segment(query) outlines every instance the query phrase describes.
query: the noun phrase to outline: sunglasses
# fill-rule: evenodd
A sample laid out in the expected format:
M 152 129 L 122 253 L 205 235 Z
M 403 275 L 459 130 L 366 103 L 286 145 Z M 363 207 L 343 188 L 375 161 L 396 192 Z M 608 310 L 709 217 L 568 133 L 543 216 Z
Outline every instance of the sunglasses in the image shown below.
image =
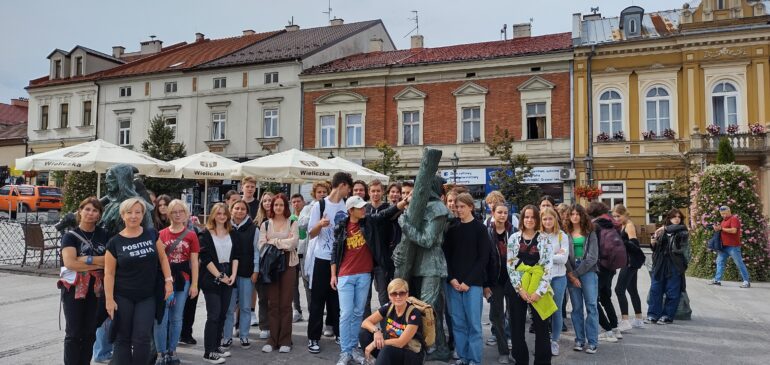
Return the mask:
M 393 292 L 389 293 L 390 296 L 395 297 L 406 297 L 408 293 L 409 292 L 403 291 L 399 291 L 397 292 Z

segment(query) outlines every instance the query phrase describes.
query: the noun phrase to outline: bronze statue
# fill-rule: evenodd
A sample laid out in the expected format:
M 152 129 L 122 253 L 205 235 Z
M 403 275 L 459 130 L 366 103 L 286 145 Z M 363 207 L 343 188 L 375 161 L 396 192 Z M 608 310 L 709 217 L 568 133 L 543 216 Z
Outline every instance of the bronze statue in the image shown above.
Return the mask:
M 118 164 L 109 169 L 106 173 L 105 179 L 107 195 L 100 200 L 105 208 L 99 224 L 107 231 L 109 238 L 121 231 L 124 227 L 124 223 L 120 216 L 119 207 L 122 202 L 130 198 L 136 197 L 141 198 L 144 203 L 146 208 L 142 226 L 146 228 L 153 228 L 151 214 L 153 207 L 146 199 L 138 194 L 135 188 L 134 177 L 135 168 L 128 164 Z

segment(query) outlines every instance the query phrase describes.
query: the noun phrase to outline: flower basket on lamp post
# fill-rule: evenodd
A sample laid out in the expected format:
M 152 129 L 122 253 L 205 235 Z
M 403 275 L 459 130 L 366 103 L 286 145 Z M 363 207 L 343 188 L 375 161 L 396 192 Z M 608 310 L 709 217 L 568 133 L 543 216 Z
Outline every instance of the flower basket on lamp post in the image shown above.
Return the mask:
M 579 186 L 575 188 L 575 195 L 581 198 L 585 198 L 589 201 L 596 200 L 602 193 L 601 189 L 597 187 L 591 186 Z

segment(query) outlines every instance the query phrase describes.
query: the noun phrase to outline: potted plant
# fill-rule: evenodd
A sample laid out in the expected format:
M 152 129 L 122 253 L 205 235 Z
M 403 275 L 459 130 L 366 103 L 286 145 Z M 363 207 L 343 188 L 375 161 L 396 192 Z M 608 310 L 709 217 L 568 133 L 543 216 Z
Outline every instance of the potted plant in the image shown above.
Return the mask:
M 583 186 L 579 186 L 575 188 L 575 192 L 576 196 L 587 199 L 590 201 L 595 199 L 599 197 L 602 193 L 601 189 L 593 186 L 587 185 Z
M 663 132 L 662 136 L 667 139 L 675 139 L 676 137 L 676 133 L 673 129 L 669 128 L 666 128 Z
M 712 136 L 716 136 L 720 134 L 721 134 L 721 128 L 719 125 L 715 124 L 711 124 L 706 127 L 707 132 Z
M 620 141 L 625 140 L 625 137 L 623 131 L 618 131 L 613 134 L 612 139 L 616 141 Z
M 642 132 L 643 140 L 649 140 L 654 139 L 657 137 L 655 132 L 651 130 Z
M 754 123 L 748 126 L 752 135 L 764 135 L 765 133 L 765 128 L 762 124 L 758 123 Z
M 726 132 L 730 135 L 735 135 L 739 130 L 739 126 L 736 124 L 730 124 L 732 125 L 728 125 Z
M 597 140 L 597 142 L 605 142 L 609 141 L 610 137 L 606 132 L 602 132 L 598 134 L 596 138 Z

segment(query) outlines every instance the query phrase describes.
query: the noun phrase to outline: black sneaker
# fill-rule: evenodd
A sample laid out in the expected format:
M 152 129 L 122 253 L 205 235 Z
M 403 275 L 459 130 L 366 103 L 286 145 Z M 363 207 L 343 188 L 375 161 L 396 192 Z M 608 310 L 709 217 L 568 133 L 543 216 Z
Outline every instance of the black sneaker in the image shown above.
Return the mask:
M 248 338 L 241 338 L 240 340 L 241 346 L 243 349 L 247 349 L 251 346 Z
M 180 359 L 174 354 L 170 353 L 166 355 L 167 357 L 167 365 L 180 365 L 181 363 Z
M 212 353 L 204 354 L 203 358 L 206 362 L 214 364 L 220 364 L 225 363 L 225 359 L 221 357 L 215 352 L 210 352 Z
M 225 358 L 231 356 L 231 353 L 224 348 L 222 347 L 218 347 L 214 352 L 221 357 Z
M 658 325 L 664 325 L 673 323 L 673 319 L 671 319 L 665 316 L 662 316 L 657 322 Z
M 222 340 L 221 347 L 225 349 L 229 349 L 231 347 L 232 343 L 232 339 L 228 339 L 223 341 Z
M 308 341 L 308 345 L 307 347 L 309 352 L 313 354 L 317 354 L 320 353 L 320 348 L 319 344 L 317 340 L 310 340 Z
M 182 337 L 181 339 L 180 337 L 179 343 L 186 345 L 196 345 L 197 343 L 197 341 L 192 337 Z

